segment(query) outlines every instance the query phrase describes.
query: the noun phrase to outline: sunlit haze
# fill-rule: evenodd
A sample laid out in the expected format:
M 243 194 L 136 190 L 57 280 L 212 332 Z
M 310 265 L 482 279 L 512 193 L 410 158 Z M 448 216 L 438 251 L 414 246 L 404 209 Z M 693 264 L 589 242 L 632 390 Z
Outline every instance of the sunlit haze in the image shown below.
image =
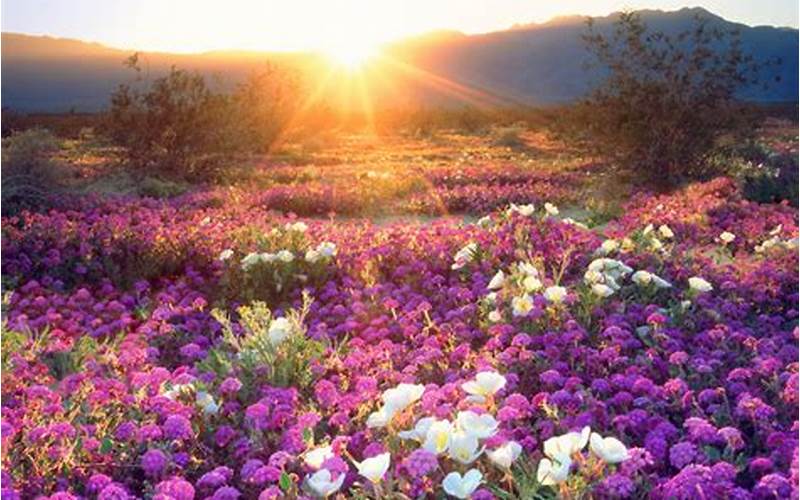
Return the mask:
M 489 32 L 508 28 L 515 24 L 546 21 L 554 17 L 573 14 L 602 15 L 624 9 L 654 8 L 672 10 L 688 6 L 701 6 L 727 19 L 752 25 L 765 24 L 796 27 L 798 23 L 798 6 L 796 0 L 735 1 L 731 0 L 712 0 L 689 2 L 674 0 L 651 1 L 643 0 L 569 0 L 557 2 L 498 0 L 423 0 L 389 1 L 352 0 L 342 1 L 318 0 L 272 1 L 243 0 L 213 1 L 188 0 L 72 0 L 2 0 L 2 31 L 46 35 L 95 41 L 118 48 L 180 52 L 195 52 L 230 49 L 291 51 L 310 50 L 326 52 L 344 64 L 352 65 L 364 60 L 381 43 L 434 30 L 456 30 L 466 33 Z

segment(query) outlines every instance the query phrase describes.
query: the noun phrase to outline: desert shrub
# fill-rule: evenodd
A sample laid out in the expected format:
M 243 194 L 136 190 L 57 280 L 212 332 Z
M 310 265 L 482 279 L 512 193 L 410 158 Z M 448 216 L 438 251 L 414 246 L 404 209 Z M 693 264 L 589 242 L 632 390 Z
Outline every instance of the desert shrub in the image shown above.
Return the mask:
M 493 128 L 491 132 L 491 141 L 493 145 L 498 146 L 512 148 L 518 148 L 524 146 L 525 144 L 521 136 L 525 129 L 523 124 L 516 124 L 511 126 Z
M 189 187 L 184 183 L 161 179 L 156 177 L 146 177 L 140 181 L 137 191 L 140 195 L 155 198 L 168 198 L 180 195 L 186 193 Z
M 252 73 L 235 91 L 233 98 L 238 118 L 237 124 L 240 129 L 245 146 L 259 152 L 267 152 L 286 129 L 296 109 L 301 89 L 299 77 L 294 73 L 273 65 L 268 65 L 264 69 Z
M 707 162 L 716 170 L 727 174 L 738 180 L 745 198 L 760 203 L 772 203 L 787 201 L 797 206 L 798 202 L 798 167 L 797 156 L 793 152 L 776 150 L 761 140 L 736 142 L 720 149 L 708 158 Z
M 708 17 L 696 16 L 694 28 L 674 36 L 649 30 L 637 13 L 622 13 L 609 34 L 590 23 L 584 39 L 597 64 L 605 68 L 608 75 L 604 82 L 575 108 L 572 122 L 593 149 L 609 158 L 617 168 L 635 173 L 640 179 L 659 186 L 667 187 L 711 174 L 705 159 L 721 135 L 745 136 L 752 129 L 735 98 L 737 90 L 747 83 L 756 83 L 760 69 L 742 50 L 737 32 L 718 28 Z
M 32 209 L 43 205 L 47 194 L 58 188 L 58 181 L 61 174 L 60 169 L 53 159 L 53 154 L 59 150 L 59 142 L 49 131 L 37 128 L 15 133 L 2 141 L 2 202 L 3 214 L 15 213 L 22 209 Z
M 122 84 L 112 95 L 107 131 L 113 140 L 124 148 L 124 157 L 138 172 L 166 177 L 196 180 L 213 178 L 221 169 L 241 148 L 241 136 L 237 130 L 233 104 L 230 96 L 210 90 L 202 75 L 177 69 L 173 67 L 167 75 L 156 79 L 143 90 L 133 85 Z M 131 63 L 135 68 L 135 57 Z

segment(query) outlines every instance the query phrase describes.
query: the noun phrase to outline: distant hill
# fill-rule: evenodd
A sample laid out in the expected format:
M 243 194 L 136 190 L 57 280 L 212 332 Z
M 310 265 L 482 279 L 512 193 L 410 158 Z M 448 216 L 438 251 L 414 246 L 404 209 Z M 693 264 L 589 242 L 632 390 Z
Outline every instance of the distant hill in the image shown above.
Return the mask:
M 384 50 L 395 64 L 377 64 L 369 69 L 376 78 L 368 78 L 370 93 L 377 107 L 395 107 L 433 100 L 444 102 L 474 101 L 490 104 L 551 104 L 570 101 L 583 95 L 603 77 L 598 69 L 586 71 L 587 54 L 580 38 L 585 29 L 585 17 L 568 15 L 545 23 L 517 25 L 508 30 L 472 36 L 450 31 L 435 32 L 389 44 Z M 107 107 L 109 93 L 119 84 L 131 80 L 132 72 L 122 64 L 133 52 L 75 40 L 2 33 L 2 107 L 23 111 L 96 111 Z M 713 24 L 726 28 L 737 27 L 740 31 L 744 50 L 759 60 L 781 58 L 782 64 L 765 77 L 770 80 L 781 77 L 766 88 L 759 87 L 742 88 L 742 98 L 759 101 L 798 101 L 798 30 L 765 26 L 753 27 L 732 23 L 702 9 L 694 8 L 668 12 L 653 10 L 640 11 L 648 27 L 674 34 L 690 28 L 695 15 L 708 16 Z M 323 72 L 327 63 L 321 56 L 308 53 L 282 53 L 222 51 L 188 55 L 161 53 L 142 53 L 143 71 L 151 78 L 163 74 L 173 65 L 219 76 L 217 84 L 230 88 L 259 66 L 268 63 L 292 66 L 304 72 Z M 617 14 L 594 19 L 599 30 L 609 30 Z M 332 82 L 330 92 L 342 90 Z

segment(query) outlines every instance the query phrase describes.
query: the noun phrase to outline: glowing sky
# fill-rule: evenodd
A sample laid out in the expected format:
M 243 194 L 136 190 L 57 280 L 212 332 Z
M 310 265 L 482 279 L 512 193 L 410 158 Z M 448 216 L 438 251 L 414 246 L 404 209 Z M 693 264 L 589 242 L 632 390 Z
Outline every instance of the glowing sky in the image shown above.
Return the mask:
M 561 0 L 557 1 L 521 0 L 168 0 L 2 0 L 2 30 L 96 41 L 115 47 L 178 52 L 194 52 L 218 49 L 290 50 L 323 49 L 344 39 L 346 44 L 362 43 L 370 45 L 436 29 L 450 29 L 473 33 L 501 30 L 518 23 L 543 22 L 555 16 L 572 14 L 601 15 L 628 8 L 655 8 L 670 10 L 688 6 L 701 6 L 728 19 L 752 25 L 763 24 L 798 27 L 798 0 L 696 0 L 692 2 L 673 0 Z

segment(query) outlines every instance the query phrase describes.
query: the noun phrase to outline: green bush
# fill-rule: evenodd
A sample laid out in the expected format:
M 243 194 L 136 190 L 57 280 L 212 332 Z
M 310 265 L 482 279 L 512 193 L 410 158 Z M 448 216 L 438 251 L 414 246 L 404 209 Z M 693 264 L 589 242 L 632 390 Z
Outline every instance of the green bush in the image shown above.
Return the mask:
M 213 179 L 224 165 L 242 148 L 240 131 L 237 127 L 233 103 L 230 96 L 212 91 L 207 85 L 202 75 L 173 68 L 166 76 L 155 79 L 144 91 L 130 85 L 121 85 L 112 95 L 107 131 L 113 140 L 124 148 L 124 158 L 141 173 L 178 179 L 199 180 Z M 131 65 L 136 68 L 136 57 L 131 59 Z
M 2 165 L 0 169 L 2 173 L 2 204 L 3 214 L 11 214 L 23 209 L 34 209 L 41 206 L 45 202 L 47 195 L 57 189 L 63 173 L 52 157 L 60 148 L 59 142 L 48 130 L 35 128 L 13 134 L 2 141 Z
M 525 143 L 521 137 L 522 134 L 525 130 L 524 126 L 520 125 L 511 125 L 513 126 L 501 127 L 496 127 L 491 130 L 491 141 L 493 145 L 502 147 L 513 148 L 519 148 L 525 145 Z
M 244 385 L 244 391 L 261 386 L 266 381 L 269 385 L 281 387 L 296 387 L 302 390 L 310 386 L 314 376 L 310 366 L 320 360 L 327 347 L 325 343 L 307 337 L 304 321 L 312 300 L 308 294 L 304 294 L 301 309 L 291 309 L 281 318 L 275 318 L 265 303 L 255 302 L 237 309 L 238 329 L 227 314 L 217 309 L 212 311 L 212 315 L 222 326 L 222 342 L 210 351 L 208 356 L 199 366 L 201 371 L 214 372 L 222 378 L 232 375 L 240 378 Z
M 639 179 L 658 187 L 671 187 L 686 181 L 711 175 L 706 158 L 721 136 L 746 137 L 753 129 L 734 94 L 743 84 L 755 82 L 760 68 L 742 50 L 737 32 L 721 30 L 713 25 L 708 17 L 698 16 L 692 29 L 674 36 L 649 30 L 637 13 L 621 13 L 610 35 L 596 29 L 591 22 L 584 40 L 599 65 L 607 69 L 608 77 L 587 99 L 575 107 L 569 121 L 571 128 L 597 152 L 609 159 L 617 168 L 635 174 Z
M 145 177 L 139 184 L 137 191 L 140 195 L 155 198 L 168 198 L 180 195 L 186 193 L 189 188 L 185 183 L 181 183 L 168 180 L 164 180 L 154 177 Z

